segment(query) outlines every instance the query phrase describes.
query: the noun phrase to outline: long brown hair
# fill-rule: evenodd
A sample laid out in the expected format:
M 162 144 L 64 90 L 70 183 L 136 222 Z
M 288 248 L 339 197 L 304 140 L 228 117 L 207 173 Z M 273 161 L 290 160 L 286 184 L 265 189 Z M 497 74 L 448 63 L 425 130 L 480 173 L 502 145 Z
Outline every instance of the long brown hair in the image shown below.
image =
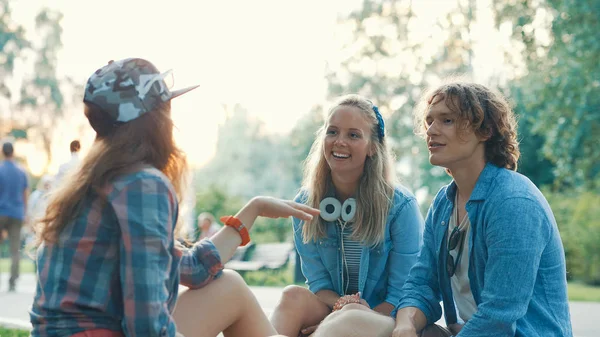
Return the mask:
M 173 136 L 173 123 L 170 116 L 170 100 L 159 105 L 156 109 L 141 116 L 127 123 L 117 125 L 106 119 L 107 113 L 92 104 L 85 104 L 85 114 L 93 128 L 97 131 L 97 136 L 89 152 L 78 169 L 66 178 L 62 185 L 53 192 L 45 215 L 39 222 L 37 226 L 37 244 L 44 242 L 55 242 L 63 228 L 77 217 L 81 210 L 82 201 L 91 190 L 99 190 L 119 176 L 142 165 L 151 165 L 165 174 L 171 182 L 180 201 L 182 197 L 182 188 L 187 168 L 187 162 L 184 153 L 176 146 Z
M 365 245 L 375 246 L 384 240 L 387 218 L 393 197 L 395 180 L 393 172 L 392 157 L 388 149 L 386 138 L 378 139 L 378 122 L 371 102 L 358 95 L 348 95 L 340 98 L 337 102 L 329 111 L 326 121 L 318 131 L 304 166 L 304 176 L 302 189 L 308 193 L 307 205 L 318 208 L 327 191 L 328 185 L 331 181 L 331 170 L 325 159 L 323 146 L 328 122 L 332 114 L 340 107 L 344 106 L 358 108 L 371 124 L 371 133 L 370 144 L 374 147 L 373 155 L 367 157 L 364 166 L 364 171 L 360 179 L 356 193 L 357 211 L 355 218 L 352 237 Z M 314 216 L 313 220 L 305 222 L 303 229 L 303 241 L 306 243 L 317 240 L 326 236 L 326 223 L 322 218 Z
M 450 79 L 449 82 L 438 87 L 431 89 L 423 95 L 415 111 L 415 123 L 416 133 L 424 136 L 426 129 L 425 118 L 430 107 L 443 100 L 446 105 L 457 117 L 459 134 L 469 129 L 473 131 L 479 137 L 488 138 L 485 142 L 485 159 L 494 165 L 516 171 L 520 154 L 517 136 L 517 122 L 513 111 L 508 101 L 503 95 L 484 86 L 479 84 Z

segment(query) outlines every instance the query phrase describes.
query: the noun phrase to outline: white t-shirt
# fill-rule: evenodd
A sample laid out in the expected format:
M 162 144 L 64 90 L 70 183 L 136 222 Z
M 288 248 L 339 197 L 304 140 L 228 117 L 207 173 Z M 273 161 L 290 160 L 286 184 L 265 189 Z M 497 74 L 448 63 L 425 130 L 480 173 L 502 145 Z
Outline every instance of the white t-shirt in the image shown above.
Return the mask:
M 453 276 L 451 278 L 451 286 L 456 308 L 457 308 L 459 317 L 466 323 L 478 309 L 474 299 L 470 286 L 468 273 L 469 263 L 469 252 L 468 248 L 469 244 L 469 236 L 471 231 L 470 226 L 471 225 L 468 216 L 465 216 L 458 228 L 465 232 L 463 241 L 461 258 Z M 450 219 L 448 233 L 452 233 L 457 224 L 457 215 L 455 210 L 454 210 Z M 456 260 L 458 253 L 458 248 L 451 251 L 450 253 L 456 262 Z
M 57 174 L 55 178 L 55 186 L 58 186 L 69 172 L 73 170 L 79 165 L 80 161 L 79 154 L 75 152 L 71 154 L 71 159 L 65 163 L 60 166 Z

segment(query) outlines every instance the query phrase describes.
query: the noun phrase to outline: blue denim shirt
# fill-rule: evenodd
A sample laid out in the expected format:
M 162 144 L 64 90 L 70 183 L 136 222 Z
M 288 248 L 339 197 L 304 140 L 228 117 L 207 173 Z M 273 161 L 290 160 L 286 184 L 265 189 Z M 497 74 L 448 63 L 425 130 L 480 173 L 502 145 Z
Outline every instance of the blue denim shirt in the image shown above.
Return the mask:
M 385 301 L 396 307 L 402 295 L 402 287 L 411 268 L 415 263 L 422 244 L 423 220 L 415 197 L 403 187 L 397 187 L 394 192 L 393 201 L 386 224 L 385 238 L 382 243 L 374 247 L 364 246 L 361 254 L 358 289 L 372 308 Z M 303 243 L 302 234 L 303 221 L 293 217 L 294 241 L 301 260 L 302 271 L 307 280 L 308 287 L 314 293 L 326 289 L 343 296 L 341 277 L 342 273 L 341 230 L 335 222 L 327 223 L 327 236 L 316 242 Z M 306 193 L 301 192 L 295 200 L 302 203 L 306 201 Z
M 471 233 L 469 237 L 469 265 L 468 274 L 472 293 L 478 309 L 457 336 L 463 337 L 483 337 L 488 336 L 567 337 L 572 335 L 567 295 L 566 268 L 563 247 L 554 216 L 545 198 L 529 179 L 515 172 L 488 163 L 480 175 L 466 207 L 471 224 Z M 440 298 L 443 302 L 446 323 L 451 324 L 457 322 L 457 314 L 455 309 L 450 281 L 445 268 L 447 253 L 447 228 L 453 206 L 456 184 L 452 182 L 437 194 L 427 215 L 424 238 L 424 245 L 417 263 L 411 271 L 403 290 L 405 294 L 397 308 L 418 307 L 425 315 L 429 325 L 441 318 Z

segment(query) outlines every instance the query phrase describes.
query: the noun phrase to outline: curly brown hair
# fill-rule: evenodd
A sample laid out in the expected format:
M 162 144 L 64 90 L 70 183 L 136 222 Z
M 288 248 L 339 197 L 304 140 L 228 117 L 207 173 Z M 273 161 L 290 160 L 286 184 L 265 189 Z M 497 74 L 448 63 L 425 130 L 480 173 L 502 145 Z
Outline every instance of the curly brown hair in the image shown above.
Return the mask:
M 517 138 L 517 123 L 515 115 L 508 101 L 503 95 L 480 84 L 456 81 L 452 81 L 441 85 L 426 92 L 421 98 L 415 112 L 415 132 L 420 135 L 424 135 L 426 130 L 426 115 L 431 106 L 443 100 L 452 113 L 456 114 L 459 135 L 470 129 L 479 137 L 488 138 L 485 142 L 485 160 L 497 166 L 516 171 L 520 153 Z

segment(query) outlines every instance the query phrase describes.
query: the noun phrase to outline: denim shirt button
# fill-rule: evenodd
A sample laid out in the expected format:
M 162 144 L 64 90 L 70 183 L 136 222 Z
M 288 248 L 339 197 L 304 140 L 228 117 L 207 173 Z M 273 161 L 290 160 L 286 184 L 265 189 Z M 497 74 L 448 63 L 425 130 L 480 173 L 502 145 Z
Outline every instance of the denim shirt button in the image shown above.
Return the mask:
M 445 225 L 445 221 L 441 221 L 441 225 L 444 226 Z

